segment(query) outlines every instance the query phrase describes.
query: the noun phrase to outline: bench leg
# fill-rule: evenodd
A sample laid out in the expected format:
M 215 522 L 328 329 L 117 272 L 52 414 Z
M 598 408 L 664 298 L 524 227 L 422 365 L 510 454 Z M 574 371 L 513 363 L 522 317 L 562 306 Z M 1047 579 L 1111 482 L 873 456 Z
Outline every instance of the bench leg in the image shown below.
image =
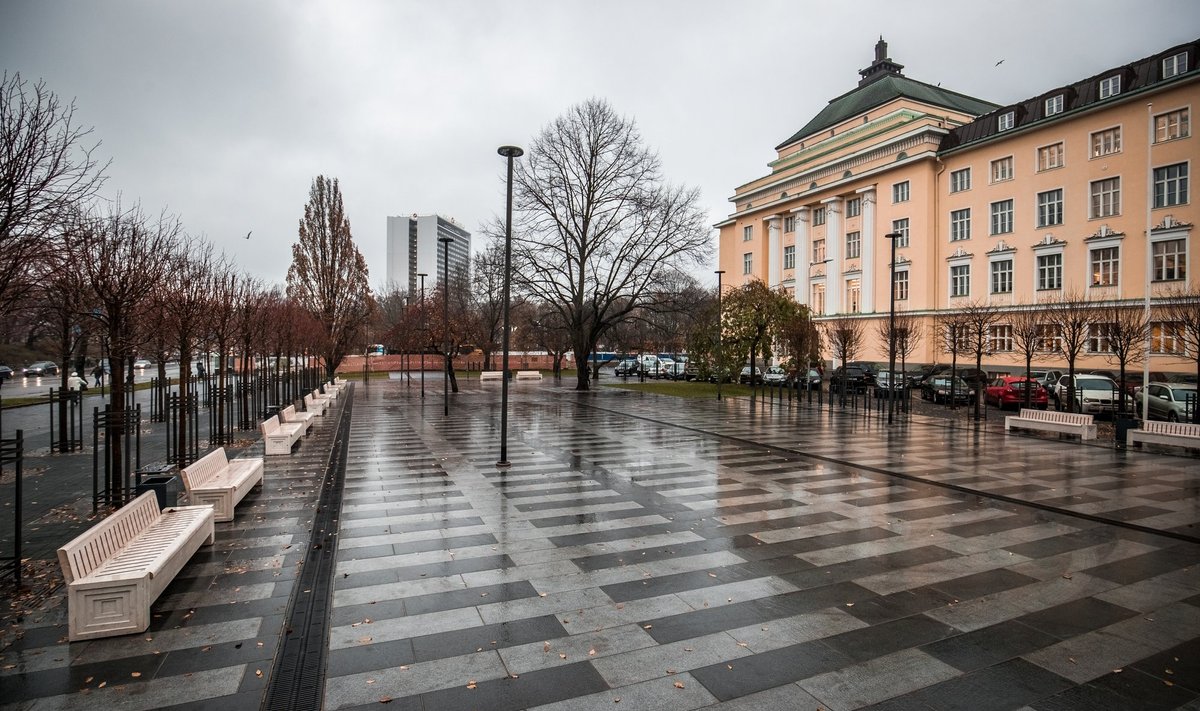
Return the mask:
M 148 592 L 146 579 L 110 583 L 86 583 L 68 586 L 69 640 L 74 641 L 129 634 L 141 632 L 148 628 L 150 602 L 147 598 Z
M 215 521 L 220 522 L 232 521 L 234 517 L 232 491 L 225 491 L 207 491 L 195 492 L 192 497 L 194 505 L 209 505 L 213 507 Z

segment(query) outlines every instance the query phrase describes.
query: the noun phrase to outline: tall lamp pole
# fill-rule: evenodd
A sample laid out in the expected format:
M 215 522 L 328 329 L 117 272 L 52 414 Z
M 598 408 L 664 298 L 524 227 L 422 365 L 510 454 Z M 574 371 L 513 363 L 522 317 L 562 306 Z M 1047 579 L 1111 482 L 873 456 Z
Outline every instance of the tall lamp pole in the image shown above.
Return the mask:
M 426 319 L 426 313 L 424 308 L 425 292 L 424 280 L 427 275 L 426 273 L 417 273 L 420 280 L 420 288 L 421 340 L 421 399 L 425 398 L 424 357 L 428 345 L 425 340 L 427 332 Z
M 892 425 L 894 421 L 895 399 L 896 388 L 895 377 L 896 342 L 895 324 L 896 310 L 896 258 L 897 240 L 902 237 L 901 233 L 894 232 L 884 235 L 891 243 L 890 278 L 890 286 L 889 337 L 888 423 Z
M 716 394 L 717 400 L 721 401 L 721 382 L 723 378 L 722 369 L 722 325 L 721 321 L 722 277 L 725 270 L 717 270 L 714 272 L 717 276 L 718 281 L 717 298 L 717 320 L 716 379 L 717 383 Z
M 449 411 L 449 382 L 452 364 L 450 352 L 450 337 L 448 326 L 448 245 L 455 240 L 447 235 L 439 236 L 438 240 L 443 246 L 443 286 L 442 290 L 443 300 L 443 340 L 445 360 L 444 373 L 444 415 L 448 417 Z
M 523 150 L 516 146 L 503 146 L 498 149 L 498 154 L 506 158 L 507 166 L 506 218 L 504 265 L 503 300 L 502 372 L 501 435 L 500 456 L 496 464 L 497 468 L 506 468 L 510 466 L 507 456 L 508 395 L 509 383 L 508 379 L 510 346 L 510 303 L 512 219 L 512 183 L 514 159 L 523 155 Z

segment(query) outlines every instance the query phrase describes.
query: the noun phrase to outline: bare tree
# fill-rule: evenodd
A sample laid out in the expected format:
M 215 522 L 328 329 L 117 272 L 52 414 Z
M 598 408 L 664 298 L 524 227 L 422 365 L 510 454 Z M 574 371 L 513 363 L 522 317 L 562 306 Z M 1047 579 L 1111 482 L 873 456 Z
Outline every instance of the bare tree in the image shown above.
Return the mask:
M 45 236 L 66 222 L 94 196 L 104 181 L 103 172 L 107 167 L 92 156 L 99 145 L 85 146 L 91 131 L 76 124 L 74 103 L 65 104 L 40 81 L 31 86 L 16 73 L 10 75 L 6 72 L 0 80 L 0 312 L 7 312 L 10 306 L 34 285 L 30 272 L 47 258 L 54 243 Z
M 698 206 L 698 190 L 666 184 L 658 157 L 644 146 L 634 123 L 620 116 L 605 102 L 593 99 L 573 107 L 534 137 L 527 159 L 515 164 L 515 229 L 521 237 L 514 240 L 514 269 L 519 287 L 538 300 L 554 305 L 571 332 L 576 363 L 583 363 L 606 332 L 640 306 L 670 278 L 704 262 L 712 250 L 706 214 Z M 586 368 L 580 368 L 576 388 L 585 391 L 589 385 Z
M 1177 353 L 1189 353 L 1194 362 L 1198 379 L 1200 379 L 1200 282 L 1193 282 L 1190 286 L 1173 289 L 1157 310 L 1164 324 L 1163 328 L 1170 329 L 1174 335 Z M 1200 424 L 1200 401 L 1192 409 L 1192 422 Z
M 86 340 L 86 335 L 94 324 L 88 314 L 94 300 L 81 266 L 79 253 L 68 249 L 63 249 L 49 256 L 45 273 L 40 274 L 33 294 L 39 318 L 46 323 L 55 340 L 63 367 L 60 371 L 60 391 L 68 395 L 68 377 L 79 370 L 86 379 L 87 372 L 82 369 L 82 358 L 76 363 L 75 356 L 80 344 Z M 57 442 L 61 444 L 61 451 L 69 451 L 68 430 L 68 410 L 60 399 L 56 426 L 59 432 Z
M 538 307 L 527 303 L 521 311 L 528 315 L 528 334 L 535 347 L 548 353 L 553 360 L 553 372 L 556 377 L 561 376 L 563 358 L 571 347 L 570 333 L 562 319 L 560 311 L 543 303 Z M 577 363 L 577 368 L 587 370 L 586 363 Z
M 1148 327 L 1143 307 L 1123 305 L 1101 309 L 1098 314 L 1097 323 L 1093 324 L 1092 351 L 1105 353 L 1107 361 L 1117 365 L 1119 372 L 1118 379 L 1120 396 L 1118 410 L 1124 413 L 1127 400 L 1127 368 L 1132 363 L 1139 362 L 1146 357 L 1146 339 Z
M 350 352 L 361 326 L 368 322 L 372 305 L 366 262 L 354 243 L 348 219 L 345 214 L 338 181 L 319 175 L 312 184 L 303 217 L 299 224 L 299 239 L 293 246 L 293 260 L 287 275 L 287 295 L 314 316 L 324 329 L 324 342 L 319 346 L 327 374 L 331 376 L 344 355 Z
M 473 256 L 470 280 L 472 301 L 471 317 L 466 324 L 470 341 L 483 352 L 484 370 L 492 370 L 492 354 L 501 347 L 503 326 L 504 240 L 492 238 L 483 251 Z
M 906 366 L 907 358 L 912 356 L 916 351 L 921 339 L 921 319 L 907 311 L 896 312 L 895 320 L 896 352 L 901 361 L 901 373 L 906 372 Z
M 951 373 L 949 399 L 951 410 L 956 406 L 956 395 L 958 363 L 959 354 L 965 354 L 970 352 L 969 328 L 965 314 L 961 311 L 943 313 L 938 319 L 937 328 L 938 343 L 941 349 L 951 354 Z
M 203 241 L 193 241 L 173 254 L 175 279 L 172 288 L 162 294 L 162 313 L 161 330 L 171 338 L 172 344 L 179 354 L 179 396 L 184 401 L 193 394 L 192 381 L 192 355 L 201 345 L 208 330 L 209 310 L 212 300 L 214 257 L 211 244 Z M 177 466 L 188 466 L 191 448 L 183 445 L 191 440 L 191 409 L 184 404 L 179 409 L 176 425 L 176 441 L 181 445 L 175 449 Z M 160 359 L 160 377 L 165 375 L 165 366 Z
M 1055 344 L 1059 355 L 1066 361 L 1068 370 L 1067 409 L 1073 412 L 1080 408 L 1081 403 L 1076 402 L 1075 385 L 1076 362 L 1086 346 L 1097 317 L 1097 311 L 1080 292 L 1071 291 L 1063 294 L 1058 299 L 1045 303 L 1045 322 L 1053 326 L 1056 332 Z
M 990 339 L 992 327 L 997 324 L 1000 315 L 996 307 L 984 301 L 975 301 L 963 307 L 961 320 L 968 353 L 974 355 L 977 374 L 974 384 L 973 417 L 979 420 L 983 391 L 987 381 L 981 376 L 983 355 L 990 352 Z
M 1032 380 L 1032 361 L 1046 353 L 1045 342 L 1046 325 L 1040 308 L 1032 306 L 1019 309 L 1010 313 L 1010 319 L 1014 348 L 1021 356 L 1025 366 L 1024 375 L 1027 381 Z M 1027 382 L 1024 392 L 1024 408 L 1031 408 L 1033 387 Z

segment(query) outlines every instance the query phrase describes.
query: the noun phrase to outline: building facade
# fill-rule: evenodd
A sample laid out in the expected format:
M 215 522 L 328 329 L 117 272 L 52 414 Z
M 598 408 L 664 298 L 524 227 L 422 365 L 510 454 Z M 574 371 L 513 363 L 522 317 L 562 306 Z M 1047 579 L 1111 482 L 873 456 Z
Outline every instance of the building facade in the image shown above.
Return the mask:
M 869 321 L 861 360 L 887 360 L 887 344 L 875 326 L 890 312 L 891 235 L 896 235 L 895 290 L 897 309 L 920 317 L 922 334 L 910 362 L 945 362 L 949 358 L 936 330 L 944 316 L 981 303 L 999 308 L 987 365 L 996 370 L 1020 366 L 1004 316 L 1070 297 L 1110 306 L 1140 304 L 1189 285 L 1188 267 L 1197 264 L 1200 247 L 1191 237 L 1198 213 L 1187 183 L 1191 161 L 1200 148 L 1190 129 L 1190 110 L 1200 99 L 1200 76 L 1195 63 L 1200 41 L 1178 46 L 1006 107 L 906 78 L 881 39 L 856 89 L 832 100 L 824 110 L 779 146 L 769 174 L 736 188 L 733 214 L 720 223 L 719 263 L 728 285 L 756 279 L 789 291 L 822 322 L 845 317 Z M 1167 339 L 1158 337 L 1153 370 L 1186 370 L 1188 361 Z M 1082 354 L 1081 367 L 1106 368 L 1108 359 L 1101 343 Z
M 388 287 L 402 289 L 414 294 L 420 287 L 419 273 L 427 274 L 425 281 L 427 288 L 441 279 L 444 272 L 444 253 L 448 251 L 449 271 L 452 275 L 460 271 L 469 272 L 471 248 L 471 235 L 454 221 L 438 215 L 413 215 L 409 217 L 387 216 L 386 275 Z M 438 240 L 442 237 L 452 238 L 446 251 Z

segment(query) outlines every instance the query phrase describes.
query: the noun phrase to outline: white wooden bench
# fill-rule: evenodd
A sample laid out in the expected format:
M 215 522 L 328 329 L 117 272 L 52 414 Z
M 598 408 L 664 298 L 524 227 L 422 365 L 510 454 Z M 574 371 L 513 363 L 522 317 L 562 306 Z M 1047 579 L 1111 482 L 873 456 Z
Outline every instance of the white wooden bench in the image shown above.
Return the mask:
M 305 407 L 308 412 L 318 416 L 323 416 L 329 404 L 329 399 L 323 395 L 319 395 L 319 391 L 314 391 L 313 394 L 305 395 L 304 398 Z
M 1200 449 L 1200 425 L 1191 423 L 1148 421 L 1143 421 L 1141 429 L 1128 429 L 1127 434 L 1127 445 L 1145 442 L 1166 445 Z
M 1097 427 L 1094 423 L 1092 415 L 1044 410 L 1021 408 L 1018 415 L 1005 416 L 1005 431 L 1013 428 L 1034 429 L 1079 435 L 1082 440 L 1093 440 L 1097 438 Z
M 495 381 L 500 383 L 503 379 L 503 371 L 480 371 L 480 382 L 490 382 Z
M 263 480 L 264 462 L 263 458 L 239 458 L 227 460 L 224 448 L 220 447 L 180 471 L 190 503 L 211 505 L 214 509 L 216 522 L 233 521 L 235 507 L 255 485 L 261 485 Z
M 264 435 L 265 454 L 269 455 L 278 454 L 290 454 L 292 445 L 303 436 L 305 429 L 304 425 L 300 423 L 281 423 L 277 417 L 273 416 L 260 423 L 260 429 Z
M 307 435 L 313 424 L 315 417 L 312 412 L 296 412 L 294 405 L 290 405 L 280 410 L 279 417 L 282 424 L 294 423 L 302 425 L 304 434 Z
M 324 385 L 325 394 L 335 399 L 339 396 L 342 390 L 349 384 L 338 376 L 330 382 Z
M 542 380 L 543 377 L 540 371 L 532 370 L 520 370 L 516 372 L 515 379 L 519 381 L 522 380 Z
M 151 605 L 201 545 L 214 543 L 214 510 L 209 506 L 172 507 L 159 511 L 155 492 L 145 493 L 58 549 L 57 554 L 67 585 L 69 625 L 69 640 L 74 641 L 142 632 L 149 626 Z

